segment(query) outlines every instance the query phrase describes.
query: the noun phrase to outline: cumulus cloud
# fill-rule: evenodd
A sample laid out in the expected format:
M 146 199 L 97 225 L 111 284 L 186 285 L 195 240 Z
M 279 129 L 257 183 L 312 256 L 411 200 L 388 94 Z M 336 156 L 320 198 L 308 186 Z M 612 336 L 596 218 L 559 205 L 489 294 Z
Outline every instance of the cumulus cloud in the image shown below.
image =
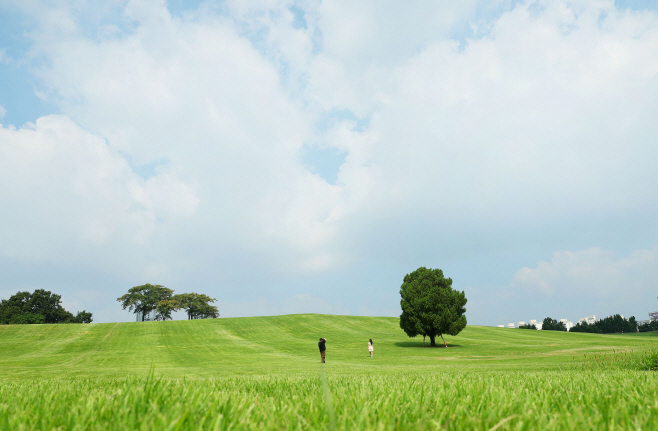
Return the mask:
M 164 172 L 145 181 L 135 174 L 124 158 L 110 148 L 104 140 L 82 129 L 66 117 L 51 115 L 19 129 L 11 127 L 0 127 L 0 195 L 2 220 L 0 254 L 7 258 L 24 260 L 69 262 L 81 257 L 74 252 L 116 241 L 127 245 L 146 242 L 157 228 L 159 221 L 194 214 L 198 203 L 193 188 L 177 179 L 174 172 Z
M 583 317 L 594 314 L 598 317 L 621 313 L 627 317 L 634 316 L 639 320 L 647 319 L 647 313 L 655 309 L 654 302 L 656 296 L 654 281 L 658 275 L 658 247 L 636 250 L 624 255 L 599 247 L 572 251 L 554 252 L 551 259 L 538 261 L 535 265 L 518 269 L 512 278 L 512 283 L 506 286 L 475 286 L 466 288 L 466 294 L 469 299 L 467 307 L 470 312 L 469 322 L 483 315 L 489 315 L 490 324 L 533 319 L 540 320 L 545 317 L 566 318 L 574 322 Z
M 540 261 L 535 268 L 523 268 L 514 275 L 513 286 L 522 289 L 534 289 L 545 295 L 559 295 L 567 297 L 589 297 L 595 300 L 605 299 L 610 302 L 627 303 L 651 296 L 654 281 L 658 275 L 658 246 L 651 249 L 637 250 L 625 257 L 617 257 L 613 251 L 596 248 L 574 251 L 555 252 L 550 262 Z
M 658 271 L 658 246 L 650 249 L 637 250 L 624 257 L 619 257 L 612 251 L 599 248 L 590 248 L 585 250 L 556 252 L 549 262 L 544 261 L 538 262 L 535 268 L 521 268 L 514 276 L 512 287 L 518 294 L 526 294 L 536 292 L 545 297 L 561 298 L 563 302 L 583 303 L 589 305 L 589 315 L 598 308 L 598 313 L 602 315 L 640 309 L 639 305 L 656 297 L 654 286 Z M 643 318 L 649 310 L 648 308 L 636 314 Z M 587 307 L 580 305 L 581 313 L 587 313 Z

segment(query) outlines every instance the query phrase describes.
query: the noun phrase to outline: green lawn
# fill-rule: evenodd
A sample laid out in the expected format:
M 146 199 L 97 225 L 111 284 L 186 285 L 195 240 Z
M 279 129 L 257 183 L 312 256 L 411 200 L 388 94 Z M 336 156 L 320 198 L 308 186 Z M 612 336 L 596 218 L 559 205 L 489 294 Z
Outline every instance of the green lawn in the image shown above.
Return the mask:
M 400 330 L 397 318 L 314 315 L 283 316 L 184 321 L 75 325 L 0 325 L 0 429 L 354 429 L 490 429 L 498 425 L 498 429 L 658 429 L 658 389 L 655 372 L 633 370 L 633 357 L 658 345 L 656 334 L 608 335 L 569 333 L 469 326 L 458 337 L 446 337 L 449 348 L 422 348 L 422 338 L 410 339 Z M 327 364 L 319 365 L 318 337 L 327 337 Z M 367 351 L 368 338 L 374 339 L 375 357 L 371 359 Z

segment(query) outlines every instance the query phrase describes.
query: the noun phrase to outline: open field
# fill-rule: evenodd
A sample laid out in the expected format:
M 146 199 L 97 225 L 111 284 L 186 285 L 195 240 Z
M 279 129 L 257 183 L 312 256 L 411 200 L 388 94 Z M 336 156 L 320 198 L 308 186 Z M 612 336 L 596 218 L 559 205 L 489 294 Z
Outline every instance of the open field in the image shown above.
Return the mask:
M 458 337 L 447 337 L 450 348 L 422 349 L 422 339 L 410 339 L 399 329 L 396 318 L 312 315 L 110 324 L 0 326 L 0 429 L 349 429 L 490 429 L 499 424 L 499 429 L 658 429 L 658 383 L 655 372 L 633 370 L 633 357 L 658 343 L 657 336 L 580 334 L 468 326 Z M 328 338 L 327 364 L 320 366 L 316 340 L 321 336 Z M 366 347 L 368 338 L 375 341 L 375 358 L 369 358 Z

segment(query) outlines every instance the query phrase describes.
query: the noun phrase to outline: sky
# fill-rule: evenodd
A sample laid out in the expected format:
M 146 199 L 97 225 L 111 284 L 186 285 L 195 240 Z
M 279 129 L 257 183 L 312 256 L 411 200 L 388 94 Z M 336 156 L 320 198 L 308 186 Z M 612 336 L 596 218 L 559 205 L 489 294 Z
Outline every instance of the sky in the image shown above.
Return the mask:
M 432 2 L 273 0 L 238 1 L 134 0 L 0 0 L 0 298 L 39 288 L 59 293 L 67 311 L 91 310 L 95 323 L 135 320 L 116 300 L 131 287 L 147 283 L 166 285 L 177 293 L 198 292 L 216 298 L 221 317 L 310 313 L 398 316 L 401 280 L 418 267 L 440 268 L 466 296 L 468 324 L 495 325 L 549 317 L 574 321 L 594 313 L 598 318 L 617 313 L 643 320 L 658 307 L 658 34 L 658 0 L 436 1 Z

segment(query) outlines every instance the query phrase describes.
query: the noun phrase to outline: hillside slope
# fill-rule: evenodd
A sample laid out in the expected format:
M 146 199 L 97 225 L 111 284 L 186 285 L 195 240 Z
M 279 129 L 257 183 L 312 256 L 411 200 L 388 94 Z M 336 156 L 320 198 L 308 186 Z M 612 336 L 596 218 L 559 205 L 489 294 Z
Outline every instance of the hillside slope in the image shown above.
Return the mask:
M 0 378 L 16 379 L 40 377 L 55 378 L 70 376 L 89 377 L 119 377 L 131 374 L 144 375 L 153 364 L 158 373 L 174 377 L 204 377 L 239 374 L 281 374 L 317 371 L 319 359 L 317 344 L 319 336 L 327 338 L 327 366 L 334 371 L 349 374 L 362 372 L 376 366 L 380 372 L 400 372 L 427 367 L 433 370 L 458 369 L 526 369 L 556 367 L 572 362 L 574 358 L 592 352 L 639 349 L 655 343 L 654 338 L 613 335 L 581 334 L 469 326 L 456 337 L 446 337 L 450 348 L 422 348 L 422 338 L 409 339 L 399 327 L 397 318 L 318 315 L 308 314 L 266 317 L 226 318 L 207 320 L 74 325 L 0 325 Z M 375 355 L 373 359 L 368 357 L 367 340 L 374 339 Z

